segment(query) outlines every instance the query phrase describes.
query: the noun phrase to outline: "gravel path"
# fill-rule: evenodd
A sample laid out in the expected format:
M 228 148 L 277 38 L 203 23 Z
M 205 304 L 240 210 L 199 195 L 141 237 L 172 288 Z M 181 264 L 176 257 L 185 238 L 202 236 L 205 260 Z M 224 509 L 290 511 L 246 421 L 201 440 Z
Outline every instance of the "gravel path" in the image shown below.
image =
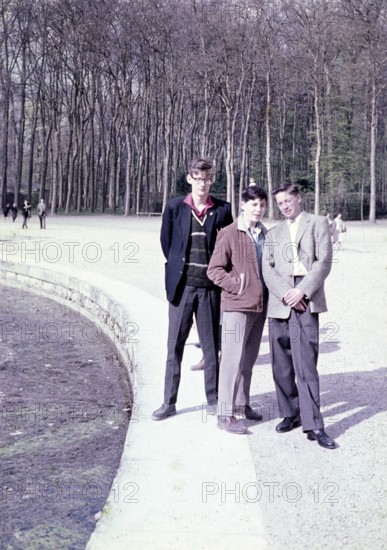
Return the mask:
M 387 449 L 387 394 L 386 389 L 387 359 L 387 221 L 382 221 L 375 225 L 357 222 L 347 222 L 348 232 L 326 284 L 329 311 L 320 316 L 320 354 L 319 365 L 322 405 L 327 432 L 337 440 L 338 448 L 334 451 L 322 449 L 317 443 L 308 441 L 300 429 L 284 434 L 275 433 L 278 412 L 272 379 L 266 329 L 260 356 L 254 372 L 252 390 L 253 402 L 262 409 L 264 420 L 256 425 L 249 423 L 249 441 L 257 475 L 257 485 L 239 488 L 238 498 L 260 500 L 269 546 L 275 550 L 322 549 L 379 550 L 387 547 L 387 501 L 386 497 Z M 81 228 L 74 251 L 78 269 L 83 262 L 85 269 L 97 269 L 100 273 L 140 287 L 160 299 L 165 300 L 163 284 L 163 259 L 159 243 L 160 219 L 124 219 L 106 215 L 99 217 L 48 218 L 48 228 L 44 235 L 33 227 L 27 237 L 38 240 L 42 256 L 39 261 L 49 263 L 57 245 L 62 254 L 61 260 L 71 264 L 66 243 L 73 240 L 74 228 Z M 231 492 L 226 498 L 237 498 Z M 18 247 L 14 255 L 23 253 Z M 189 367 L 187 359 L 182 367 Z
M 253 387 L 254 401 L 262 407 L 265 421 L 252 427 L 249 440 L 256 468 L 258 487 L 248 498 L 260 498 L 268 538 L 272 548 L 292 550 L 303 548 L 322 549 L 379 550 L 387 547 L 387 504 L 386 493 L 387 447 L 387 223 L 374 226 L 351 223 L 341 251 L 336 254 L 336 261 L 326 284 L 329 311 L 320 316 L 320 351 L 319 364 L 322 408 L 327 432 L 336 439 L 339 446 L 335 451 L 326 450 L 307 440 L 300 428 L 286 434 L 276 434 L 274 429 L 278 419 L 278 409 L 272 380 L 267 337 L 254 374 Z

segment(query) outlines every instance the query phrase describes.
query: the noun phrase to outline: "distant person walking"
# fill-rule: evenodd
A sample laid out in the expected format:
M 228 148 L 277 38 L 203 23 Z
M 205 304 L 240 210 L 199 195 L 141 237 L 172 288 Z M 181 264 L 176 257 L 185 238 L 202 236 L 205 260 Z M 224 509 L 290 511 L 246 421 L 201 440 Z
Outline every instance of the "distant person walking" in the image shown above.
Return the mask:
M 14 223 L 16 219 L 18 214 L 18 208 L 16 203 L 13 203 L 12 207 L 11 208 L 12 219 Z
M 336 223 L 331 219 L 331 215 L 329 211 L 326 215 L 327 220 L 328 220 L 330 231 L 331 236 L 331 240 L 332 244 L 336 243 L 338 239 L 338 234 L 336 226 Z
M 47 215 L 46 206 L 45 202 L 43 198 L 41 198 L 39 203 L 37 207 L 38 215 L 40 223 L 40 229 L 46 229 L 46 219 Z
M 336 231 L 338 236 L 337 241 L 339 245 L 339 248 L 341 251 L 342 247 L 342 241 L 343 237 L 342 236 L 346 231 L 346 227 L 342 219 L 342 215 L 343 214 L 339 213 L 334 220 L 335 228 L 336 226 Z
M 28 229 L 27 221 L 30 216 L 31 218 L 31 209 L 32 207 L 28 200 L 24 200 L 24 201 L 22 209 L 23 220 L 22 229 Z
M 3 212 L 4 220 L 7 221 L 10 209 L 10 206 L 8 202 L 4 208 L 3 207 Z

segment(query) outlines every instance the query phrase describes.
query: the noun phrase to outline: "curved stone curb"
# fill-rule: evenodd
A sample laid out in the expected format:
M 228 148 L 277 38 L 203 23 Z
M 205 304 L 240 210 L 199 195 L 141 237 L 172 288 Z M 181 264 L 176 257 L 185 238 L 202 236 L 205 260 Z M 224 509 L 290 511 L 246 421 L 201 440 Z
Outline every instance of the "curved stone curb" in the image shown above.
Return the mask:
M 165 303 L 134 287 L 87 272 L 56 265 L 49 269 L 39 265 L 7 264 L 0 267 L 2 280 L 7 284 L 28 288 L 35 292 L 42 292 L 84 314 L 90 319 L 101 323 L 101 328 L 112 338 L 127 366 L 133 389 L 133 412 L 120 465 L 104 510 L 88 543 L 87 550 L 126 550 L 131 547 L 141 550 L 199 550 L 228 550 L 234 546 L 250 550 L 259 550 L 267 548 L 259 503 L 255 497 L 256 476 L 247 437 L 231 435 L 216 429 L 216 418 L 207 414 L 202 402 L 204 396 L 202 375 L 185 371 L 180 389 L 177 415 L 163 422 L 155 422 L 150 419 L 151 412 L 161 404 L 164 370 L 164 357 L 167 334 L 167 308 Z
M 39 293 L 44 293 L 49 297 L 81 313 L 94 322 L 98 323 L 99 327 L 110 337 L 117 348 L 126 367 L 132 384 L 134 373 L 134 347 L 135 339 L 130 336 L 137 330 L 134 322 L 130 320 L 130 313 L 124 305 L 124 300 L 119 296 L 115 298 L 113 290 L 108 292 L 104 291 L 101 287 L 101 277 L 95 277 L 90 273 L 78 272 L 74 269 L 68 270 L 62 266 L 60 272 L 34 265 L 8 263 L 0 268 L 1 280 L 6 284 Z M 109 285 L 113 284 L 117 292 L 119 286 L 125 286 L 125 293 L 140 291 L 129 286 L 110 281 Z

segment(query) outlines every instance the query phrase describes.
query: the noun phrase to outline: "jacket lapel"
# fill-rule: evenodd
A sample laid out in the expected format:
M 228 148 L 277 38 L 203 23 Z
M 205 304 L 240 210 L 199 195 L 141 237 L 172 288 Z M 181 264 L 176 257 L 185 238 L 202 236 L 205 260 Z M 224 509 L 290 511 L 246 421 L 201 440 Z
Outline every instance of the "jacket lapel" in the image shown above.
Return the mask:
M 291 241 L 290 233 L 288 225 L 287 220 L 285 220 L 279 225 L 278 232 L 278 237 L 280 238 L 280 242 L 284 242 L 287 243 Z
M 184 244 L 184 250 L 185 248 L 186 250 L 191 230 L 191 207 L 187 204 L 183 202 L 182 204 L 182 208 L 180 220 L 181 226 L 181 234 L 183 238 Z
M 216 213 L 214 209 L 215 208 L 210 208 L 207 213 L 207 217 L 205 225 L 208 245 L 210 248 L 211 244 L 211 237 L 213 233 L 213 228 L 216 218 Z
M 298 245 L 310 222 L 310 216 L 306 213 L 304 212 L 300 219 L 299 225 L 296 237 L 296 244 Z

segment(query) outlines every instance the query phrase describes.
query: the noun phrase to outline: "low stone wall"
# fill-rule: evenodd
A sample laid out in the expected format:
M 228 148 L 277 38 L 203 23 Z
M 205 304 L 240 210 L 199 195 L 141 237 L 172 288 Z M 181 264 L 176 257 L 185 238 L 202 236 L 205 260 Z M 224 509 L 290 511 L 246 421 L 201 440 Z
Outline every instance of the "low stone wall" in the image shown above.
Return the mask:
M 127 369 L 132 387 L 134 382 L 134 370 L 135 362 L 134 343 L 137 341 L 135 337 L 137 324 L 131 321 L 131 316 L 123 300 L 117 300 L 113 293 L 98 285 L 96 281 L 91 283 L 92 277 L 90 273 L 86 274 L 82 272 L 75 273 L 73 269 L 71 273 L 53 271 L 40 266 L 21 264 L 6 263 L 0 267 L 0 280 L 5 284 L 44 295 L 77 311 L 99 326 L 102 331 L 112 340 L 119 354 Z M 113 283 L 115 288 L 117 283 Z

